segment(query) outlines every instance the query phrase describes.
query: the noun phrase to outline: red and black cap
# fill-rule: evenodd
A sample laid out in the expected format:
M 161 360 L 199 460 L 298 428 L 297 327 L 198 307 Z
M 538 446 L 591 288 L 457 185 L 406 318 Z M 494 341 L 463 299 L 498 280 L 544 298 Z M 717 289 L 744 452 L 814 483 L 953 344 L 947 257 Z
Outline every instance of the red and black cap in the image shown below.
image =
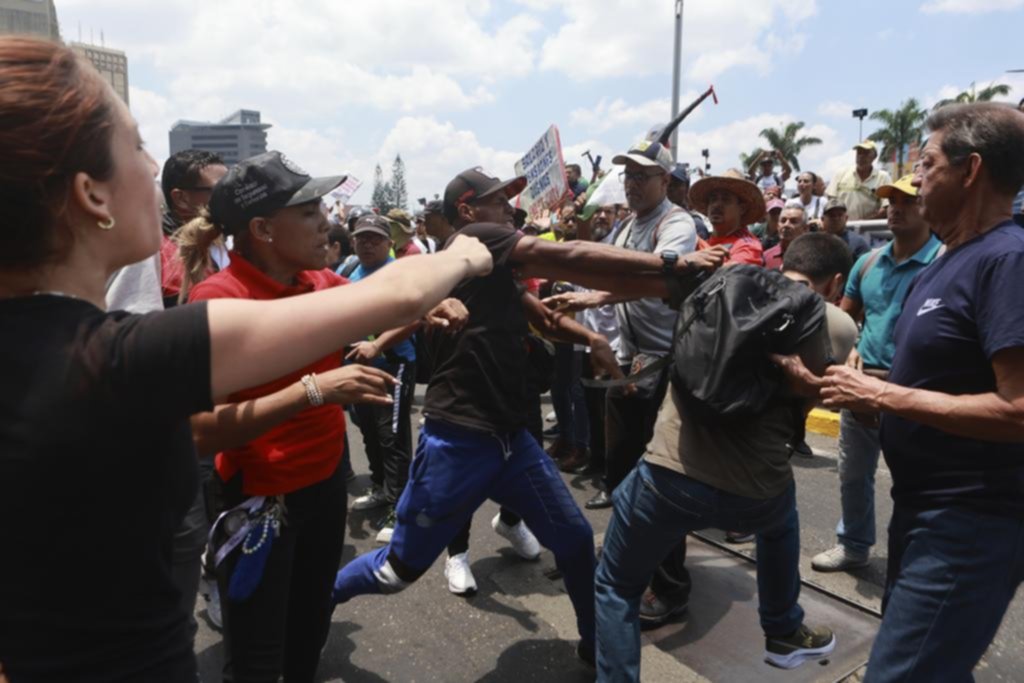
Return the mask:
M 271 151 L 247 159 L 234 166 L 214 188 L 209 206 L 212 221 L 228 228 L 244 225 L 254 217 L 267 215 L 281 208 L 305 203 L 319 199 L 344 182 L 347 176 L 339 176 L 314 178 L 277 151 Z
M 527 183 L 526 176 L 520 176 L 504 181 L 487 175 L 478 168 L 472 168 L 464 171 L 457 175 L 447 186 L 444 194 L 443 205 L 443 212 L 447 220 L 454 224 L 458 218 L 458 205 L 480 200 L 499 192 L 503 193 L 509 199 L 521 193 Z

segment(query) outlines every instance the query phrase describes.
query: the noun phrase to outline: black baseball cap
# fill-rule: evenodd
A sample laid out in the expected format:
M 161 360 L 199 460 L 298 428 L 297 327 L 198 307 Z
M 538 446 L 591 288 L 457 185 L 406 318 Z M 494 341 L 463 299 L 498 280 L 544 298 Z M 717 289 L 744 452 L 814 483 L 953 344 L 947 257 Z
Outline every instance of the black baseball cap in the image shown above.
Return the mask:
M 520 176 L 504 181 L 487 175 L 478 168 L 472 168 L 464 171 L 457 175 L 447 186 L 444 194 L 443 205 L 443 213 L 449 222 L 454 223 L 458 218 L 458 205 L 482 199 L 501 191 L 508 199 L 520 194 L 527 184 L 526 176 Z
M 214 188 L 210 201 L 209 209 L 213 222 L 225 226 L 236 226 L 245 224 L 254 217 L 267 215 L 281 208 L 305 203 L 321 198 L 346 180 L 346 176 L 338 176 L 314 178 L 278 151 L 270 151 L 247 159 L 234 166 Z
M 423 210 L 423 214 L 425 215 L 434 213 L 441 214 L 443 213 L 443 201 L 436 199 L 427 202 Z
M 353 237 L 365 233 L 373 233 L 391 239 L 391 222 L 387 219 L 374 213 L 370 213 L 359 218 L 356 222 L 352 232 Z

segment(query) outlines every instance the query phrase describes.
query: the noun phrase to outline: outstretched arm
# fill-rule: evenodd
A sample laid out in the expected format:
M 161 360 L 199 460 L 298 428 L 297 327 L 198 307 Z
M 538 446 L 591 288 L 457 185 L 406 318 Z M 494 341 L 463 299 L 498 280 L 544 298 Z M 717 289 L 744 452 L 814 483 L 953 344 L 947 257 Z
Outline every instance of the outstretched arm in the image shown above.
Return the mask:
M 596 373 L 600 375 L 609 375 L 616 379 L 623 376 L 610 345 L 605 337 L 577 323 L 573 317 L 549 309 L 534 296 L 527 291 L 521 298 L 528 321 L 546 337 L 559 341 L 589 346 L 591 350 L 591 361 Z
M 236 447 L 251 441 L 311 406 L 305 386 L 300 382 L 296 382 L 276 392 L 243 402 L 219 405 L 211 412 L 199 413 L 191 418 L 192 431 L 197 450 L 201 456 L 208 457 L 226 449 Z M 316 381 L 325 403 L 344 405 L 359 403 L 386 405 L 392 403 L 391 390 L 396 381 L 394 377 L 376 368 L 350 364 L 316 376 Z
M 380 330 L 402 326 L 420 318 L 438 303 L 463 279 L 488 273 L 492 266 L 491 254 L 478 240 L 461 236 L 444 252 L 417 259 L 402 259 L 369 278 L 351 285 L 273 301 L 253 301 L 233 299 L 209 300 L 207 307 L 211 344 L 211 392 L 215 400 L 244 388 L 270 381 Z
M 660 255 L 591 242 L 574 241 L 566 243 L 556 243 L 527 236 L 519 240 L 510 257 L 524 277 L 533 277 L 567 281 L 592 289 L 624 294 L 627 299 L 650 297 L 669 298 L 670 294 Z M 722 264 L 728 252 L 722 246 L 680 256 L 675 267 L 675 275 L 694 275 L 702 270 L 714 270 Z

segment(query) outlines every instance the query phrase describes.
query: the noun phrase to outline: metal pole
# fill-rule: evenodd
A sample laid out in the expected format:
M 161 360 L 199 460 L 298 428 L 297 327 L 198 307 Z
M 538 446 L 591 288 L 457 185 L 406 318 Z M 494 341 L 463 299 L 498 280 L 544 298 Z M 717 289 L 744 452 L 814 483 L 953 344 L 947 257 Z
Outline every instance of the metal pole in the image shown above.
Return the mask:
M 859 117 L 859 128 L 858 143 L 862 142 L 863 140 L 863 117 Z
M 675 0 L 675 37 L 673 71 L 672 121 L 676 118 L 679 112 L 680 86 L 682 28 L 683 20 L 683 0 Z M 678 134 L 678 128 L 672 132 L 671 141 L 671 151 L 673 159 L 678 161 L 678 148 L 677 144 Z

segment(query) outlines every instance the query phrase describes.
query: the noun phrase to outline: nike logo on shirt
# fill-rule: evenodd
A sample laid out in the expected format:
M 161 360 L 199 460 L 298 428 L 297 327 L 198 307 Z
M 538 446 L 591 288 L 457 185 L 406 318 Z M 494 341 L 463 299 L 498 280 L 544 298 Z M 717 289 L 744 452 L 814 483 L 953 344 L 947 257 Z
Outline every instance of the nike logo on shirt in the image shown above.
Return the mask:
M 938 298 L 934 299 L 927 299 L 918 310 L 916 314 L 919 317 L 940 308 L 944 306 L 941 299 Z

